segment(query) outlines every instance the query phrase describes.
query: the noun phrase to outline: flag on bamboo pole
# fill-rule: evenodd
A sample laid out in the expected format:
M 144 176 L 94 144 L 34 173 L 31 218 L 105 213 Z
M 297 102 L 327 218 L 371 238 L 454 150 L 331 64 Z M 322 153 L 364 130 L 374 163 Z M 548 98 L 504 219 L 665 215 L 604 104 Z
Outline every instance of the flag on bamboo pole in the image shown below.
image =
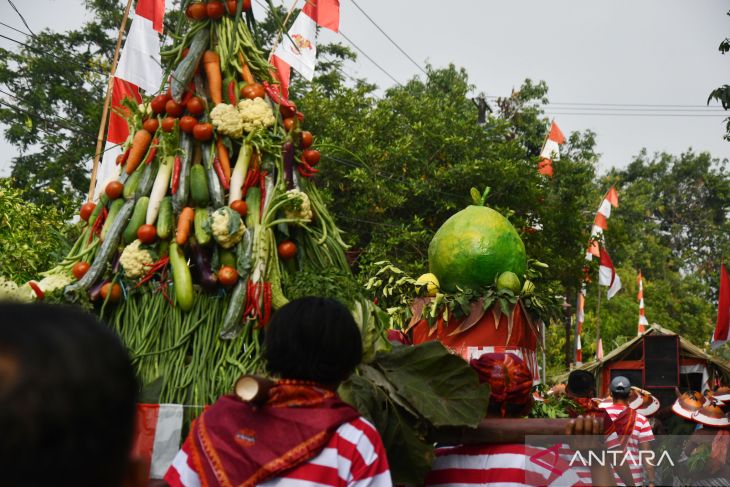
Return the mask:
M 639 335 L 643 334 L 646 330 L 648 323 L 647 319 L 645 315 L 644 299 L 643 290 L 643 278 L 641 272 L 639 272 L 637 277 L 638 285 L 638 293 L 637 298 L 639 302 L 639 314 L 638 329 L 637 334 Z
M 581 337 L 584 320 L 584 312 L 586 289 L 585 283 L 582 284 L 580 292 L 579 291 L 576 309 L 576 327 L 575 350 L 575 359 L 576 365 L 582 365 L 582 346 Z
M 129 136 L 128 124 L 117 112 L 124 109 L 122 102 L 125 98 L 131 98 L 141 104 L 140 88 L 153 93 L 159 89 L 162 83 L 162 72 L 159 35 L 163 32 L 163 21 L 165 9 L 165 0 L 138 0 L 134 17 L 113 79 L 111 108 L 104 153 L 99 166 L 94 195 L 95 200 L 109 181 L 117 177 L 120 170 L 116 163 L 117 157 L 122 153 L 121 146 Z
M 312 81 L 316 65 L 316 49 L 317 27 L 323 27 L 338 33 L 340 13 L 338 0 L 307 0 L 307 1 L 289 30 L 277 47 L 271 59 L 271 63 L 275 70 L 275 76 L 279 82 L 279 90 L 284 99 L 288 98 L 288 91 L 291 67 L 296 70 L 308 81 Z
M 727 342 L 730 334 L 730 279 L 728 276 L 726 268 L 723 261 L 721 268 L 718 307 L 718 312 L 715 331 L 714 331 L 711 342 L 711 348 L 715 349 L 721 346 Z
M 603 246 L 600 250 L 599 281 L 599 285 L 608 287 L 607 294 L 607 299 L 610 299 L 621 289 L 622 285 L 620 278 L 617 273 L 609 255 Z
M 551 177 L 553 176 L 553 171 L 552 160 L 560 160 L 560 147 L 565 141 L 565 137 L 557 124 L 553 121 L 548 135 L 540 153 L 541 160 L 538 164 L 538 172 L 543 175 Z
M 604 231 L 608 229 L 608 219 L 611 214 L 611 208 L 618 208 L 618 195 L 615 187 L 611 187 L 604 197 L 597 211 L 592 228 L 591 235 L 591 241 L 587 250 L 586 256 L 586 260 L 592 260 L 593 256 L 598 257 L 600 256 L 599 246 L 598 242 Z

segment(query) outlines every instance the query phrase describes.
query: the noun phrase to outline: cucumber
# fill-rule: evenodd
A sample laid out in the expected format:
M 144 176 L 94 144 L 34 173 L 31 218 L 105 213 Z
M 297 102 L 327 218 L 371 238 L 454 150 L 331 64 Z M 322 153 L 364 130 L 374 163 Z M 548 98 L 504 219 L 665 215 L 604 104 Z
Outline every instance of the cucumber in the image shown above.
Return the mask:
M 141 225 L 145 223 L 145 219 L 148 205 L 149 205 L 149 197 L 143 196 L 138 199 L 134 207 L 134 210 L 131 218 L 123 233 L 123 237 L 125 244 L 131 244 L 137 237 L 137 231 Z
M 184 133 L 180 133 L 180 148 L 183 152 L 181 159 L 181 168 L 179 178 L 178 189 L 175 195 L 173 195 L 173 210 L 177 216 L 188 203 L 189 191 L 189 176 L 194 156 L 194 151 L 195 147 L 193 138 L 190 134 Z
M 231 250 L 221 249 L 219 253 L 219 257 L 221 266 L 236 267 L 236 256 Z
M 190 44 L 188 54 L 178 65 L 171 77 L 171 91 L 173 98 L 176 102 L 180 103 L 184 94 L 187 90 L 188 86 L 196 71 L 210 40 L 210 33 L 208 28 L 203 28 L 195 34 Z
M 203 159 L 203 163 L 207 176 L 208 192 L 214 208 L 219 208 L 226 205 L 222 186 L 214 167 L 213 160 L 213 151 L 214 149 L 212 144 L 203 144 L 201 147 Z
M 122 199 L 116 199 L 110 205 L 108 213 L 107 218 L 102 228 L 100 236 L 101 240 L 104 241 L 117 215 L 122 207 L 126 202 Z M 134 203 L 132 200 L 132 206 Z
M 208 187 L 208 183 L 205 170 L 203 166 L 199 164 L 195 164 L 190 171 L 190 190 L 191 198 L 194 204 L 199 207 L 206 207 L 208 204 L 210 199 Z
M 158 238 L 162 240 L 167 240 L 172 233 L 173 227 L 173 211 L 172 200 L 169 196 L 162 199 L 156 226 L 157 234 Z
M 156 156 L 152 162 L 142 169 L 142 174 L 135 192 L 135 197 L 149 196 L 157 174 L 159 166 L 159 161 Z
M 192 279 L 191 273 L 186 261 L 185 255 L 176 242 L 171 242 L 169 249 L 169 260 L 173 274 L 173 281 L 177 303 L 183 311 L 189 311 L 192 309 L 194 296 L 193 292 Z
M 206 245 L 211 242 L 212 237 L 208 223 L 209 213 L 207 208 L 195 208 L 194 227 L 194 232 L 198 243 L 202 246 Z
M 107 237 L 103 242 L 91 266 L 84 276 L 76 282 L 66 287 L 64 293 L 71 301 L 75 301 L 77 292 L 87 290 L 102 277 L 107 268 L 107 264 L 118 247 L 124 229 L 131 215 L 135 205 L 133 200 L 122 202 L 122 206 L 117 212 L 113 222 L 108 231 Z
M 142 174 L 143 170 L 138 170 L 133 173 L 128 179 L 124 186 L 123 193 L 124 199 L 128 199 L 133 198 L 138 187 Z
M 243 308 L 247 297 L 247 283 L 252 264 L 253 236 L 254 232 L 252 228 L 248 228 L 237 248 L 237 270 L 239 273 L 239 280 L 231 292 L 231 296 L 224 320 L 220 337 L 223 339 L 235 339 L 240 333 L 242 329 Z

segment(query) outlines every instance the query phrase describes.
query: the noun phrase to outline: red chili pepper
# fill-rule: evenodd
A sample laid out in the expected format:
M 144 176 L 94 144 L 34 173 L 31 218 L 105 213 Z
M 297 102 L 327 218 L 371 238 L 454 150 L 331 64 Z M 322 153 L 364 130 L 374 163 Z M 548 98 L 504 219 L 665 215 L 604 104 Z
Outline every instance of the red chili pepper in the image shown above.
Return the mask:
M 150 164 L 151 162 L 154 158 L 156 154 L 158 146 L 158 140 L 156 137 L 152 142 L 152 146 L 149 152 L 148 156 L 145 161 L 145 164 Z
M 259 172 L 256 168 L 252 170 L 248 171 L 243 187 L 243 191 L 244 197 L 247 192 L 248 188 L 252 187 L 258 183 L 259 177 Z
M 270 282 L 266 282 L 263 284 L 264 296 L 264 307 L 263 322 L 264 326 L 268 324 L 271 314 L 271 310 L 273 294 L 272 291 L 272 286 Z
M 228 85 L 228 95 L 231 105 L 237 105 L 236 88 L 236 84 L 235 80 L 231 80 Z
M 135 287 L 136 289 L 146 282 L 152 279 L 157 272 L 163 269 L 167 266 L 169 261 L 169 257 L 164 257 L 152 264 L 146 264 L 149 269 L 145 275 Z
M 89 236 L 88 242 L 92 242 L 91 241 L 95 233 L 98 237 L 100 235 L 102 227 L 108 215 L 108 212 L 106 208 L 102 208 L 101 212 L 97 217 L 92 226 L 91 232 Z
M 215 156 L 213 163 L 214 168 L 216 173 L 217 174 L 222 186 L 227 190 L 231 189 L 230 188 L 230 183 L 227 179 L 223 171 L 219 158 Z
M 33 281 L 29 281 L 29 285 L 36 295 L 36 296 L 39 300 L 43 300 L 45 296 L 45 294 L 37 283 Z
M 179 180 L 180 178 L 182 161 L 180 155 L 175 156 L 173 170 L 171 188 L 171 192 L 174 196 L 177 192 L 179 187 Z

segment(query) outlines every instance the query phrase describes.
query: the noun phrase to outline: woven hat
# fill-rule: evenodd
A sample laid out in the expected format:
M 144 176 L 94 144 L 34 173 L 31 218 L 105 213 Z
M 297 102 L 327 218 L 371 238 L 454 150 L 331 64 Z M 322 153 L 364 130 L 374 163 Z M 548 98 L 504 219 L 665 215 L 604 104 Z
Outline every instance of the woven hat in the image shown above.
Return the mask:
M 646 417 L 649 417 L 656 413 L 660 408 L 660 401 L 654 396 L 650 392 L 640 389 L 636 390 L 640 404 L 635 409 L 637 413 L 641 414 Z
M 707 406 L 704 406 L 695 412 L 692 419 L 697 422 L 706 426 L 725 428 L 730 427 L 730 419 L 728 418 L 723 410 L 717 403 L 714 402 Z
M 730 387 L 725 386 L 721 386 L 715 390 L 712 394 L 713 398 L 725 404 L 730 404 Z
M 703 406 L 703 401 L 697 398 L 694 394 L 686 392 L 679 396 L 671 408 L 674 413 L 683 418 L 694 421 L 695 420 L 694 416 Z
M 602 399 L 597 399 L 599 408 L 607 408 L 613 405 L 613 400 L 610 396 Z

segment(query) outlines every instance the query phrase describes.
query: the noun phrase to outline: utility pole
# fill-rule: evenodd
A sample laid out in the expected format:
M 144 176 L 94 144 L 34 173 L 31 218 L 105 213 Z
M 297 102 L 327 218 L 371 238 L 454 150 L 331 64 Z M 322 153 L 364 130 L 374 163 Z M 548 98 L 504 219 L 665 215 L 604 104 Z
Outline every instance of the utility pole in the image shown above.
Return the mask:
M 492 113 L 493 111 L 490 105 L 488 104 L 484 95 L 480 95 L 471 99 L 477 108 L 478 112 L 478 116 L 477 121 L 478 125 L 482 126 L 486 124 L 486 116 L 487 112 Z

